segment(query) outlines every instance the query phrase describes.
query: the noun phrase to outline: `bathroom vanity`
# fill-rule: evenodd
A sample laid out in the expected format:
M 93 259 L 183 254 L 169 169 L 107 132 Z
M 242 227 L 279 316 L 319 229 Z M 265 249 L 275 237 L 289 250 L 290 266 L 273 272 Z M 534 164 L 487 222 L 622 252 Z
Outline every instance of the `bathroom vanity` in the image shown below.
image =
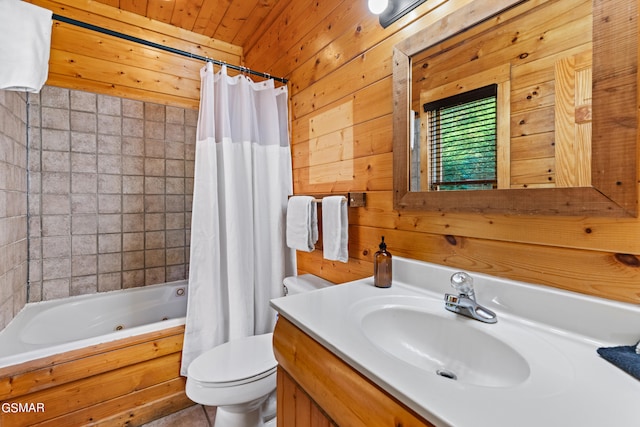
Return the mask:
M 379 426 L 511 426 L 532 427 L 560 425 L 600 426 L 604 425 L 637 426 L 636 405 L 640 398 L 640 382 L 598 356 L 596 348 L 635 344 L 640 337 L 640 307 L 544 287 L 473 273 L 477 302 L 498 316 L 496 324 L 487 324 L 445 309 L 444 294 L 453 292 L 448 282 L 455 269 L 396 257 L 393 267 L 394 281 L 390 289 L 376 288 L 370 278 L 300 295 L 272 300 L 272 306 L 281 314 L 274 334 L 274 352 L 279 363 L 278 380 L 278 422 L 280 426 L 304 425 Z
M 406 406 L 355 370 L 286 319 L 281 316 L 274 332 L 274 352 L 279 363 L 277 396 L 278 402 L 278 426 L 327 426 L 331 425 L 372 427 L 379 426 L 433 426 Z

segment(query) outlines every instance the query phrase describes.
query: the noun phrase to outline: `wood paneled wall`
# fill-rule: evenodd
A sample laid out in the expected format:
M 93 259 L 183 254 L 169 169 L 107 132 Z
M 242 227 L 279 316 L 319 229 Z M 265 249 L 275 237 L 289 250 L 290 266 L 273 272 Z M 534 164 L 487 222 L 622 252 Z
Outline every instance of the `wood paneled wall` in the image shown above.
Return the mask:
M 349 263 L 323 261 L 321 251 L 298 253 L 298 267 L 301 272 L 310 272 L 338 283 L 372 275 L 372 259 L 382 234 L 393 254 L 484 273 L 556 287 L 616 300 L 640 303 L 640 220 L 585 217 L 544 217 L 421 212 L 396 212 L 392 206 L 392 47 L 401 40 L 466 4 L 472 0 L 431 0 L 386 29 L 379 27 L 377 18 L 366 10 L 366 1 L 330 0 L 323 2 L 302 0 L 290 3 L 256 43 L 245 52 L 247 66 L 290 78 L 294 182 L 294 194 L 304 194 L 367 191 L 367 207 L 349 209 Z
M 46 84 L 145 101 L 189 108 L 198 108 L 200 83 L 199 70 L 203 65 L 203 61 L 192 59 L 54 20 L 53 26 L 49 67 L 49 77 Z M 213 39 L 167 24 L 89 0 L 27 0 L 32 3 L 51 10 L 56 14 L 166 46 L 233 64 L 241 64 L 243 52 L 241 47 Z

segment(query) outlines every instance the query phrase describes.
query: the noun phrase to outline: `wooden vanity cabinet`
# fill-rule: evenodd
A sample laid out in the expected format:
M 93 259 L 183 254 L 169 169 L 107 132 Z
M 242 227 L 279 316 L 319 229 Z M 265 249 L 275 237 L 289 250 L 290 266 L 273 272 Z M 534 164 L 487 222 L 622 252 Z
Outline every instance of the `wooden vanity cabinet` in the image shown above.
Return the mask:
M 274 352 L 279 365 L 278 369 L 277 412 L 278 427 L 326 427 L 333 426 L 356 427 L 389 427 L 434 426 L 348 365 L 289 321 L 280 316 L 274 332 Z

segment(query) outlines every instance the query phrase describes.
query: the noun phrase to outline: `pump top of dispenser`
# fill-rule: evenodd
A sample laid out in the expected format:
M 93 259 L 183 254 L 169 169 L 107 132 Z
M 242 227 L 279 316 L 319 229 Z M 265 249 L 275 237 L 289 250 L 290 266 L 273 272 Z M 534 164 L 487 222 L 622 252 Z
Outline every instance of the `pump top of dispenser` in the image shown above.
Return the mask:
M 381 243 L 379 245 L 379 249 L 382 251 L 386 251 L 386 243 L 384 241 L 384 236 L 381 236 Z

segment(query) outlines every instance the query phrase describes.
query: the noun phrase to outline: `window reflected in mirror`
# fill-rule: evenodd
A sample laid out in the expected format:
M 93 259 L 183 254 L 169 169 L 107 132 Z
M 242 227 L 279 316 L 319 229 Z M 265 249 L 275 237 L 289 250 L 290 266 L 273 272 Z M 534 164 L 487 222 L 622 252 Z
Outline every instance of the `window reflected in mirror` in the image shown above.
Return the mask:
M 497 84 L 491 84 L 471 91 L 424 103 L 422 107 L 422 119 L 414 121 L 414 126 L 418 126 L 425 131 L 414 133 L 413 144 L 411 148 L 411 161 L 420 172 L 413 183 L 412 191 L 422 191 L 425 185 L 429 191 L 474 190 L 492 189 L 497 187 Z

